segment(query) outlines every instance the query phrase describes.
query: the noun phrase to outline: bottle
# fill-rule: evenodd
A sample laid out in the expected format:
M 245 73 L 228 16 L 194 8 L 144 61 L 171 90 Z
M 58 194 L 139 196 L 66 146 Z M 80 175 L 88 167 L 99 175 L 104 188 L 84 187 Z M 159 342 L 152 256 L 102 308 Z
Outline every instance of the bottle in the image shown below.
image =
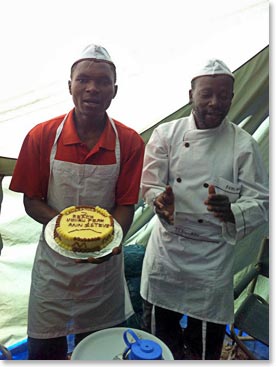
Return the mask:
M 123 336 L 125 343 L 127 346 L 123 354 L 123 359 L 128 360 L 162 360 L 162 349 L 160 345 L 154 341 L 151 340 L 141 339 L 137 336 L 133 330 L 128 329 L 124 332 Z M 128 338 L 128 333 L 134 338 L 135 342 L 130 342 Z

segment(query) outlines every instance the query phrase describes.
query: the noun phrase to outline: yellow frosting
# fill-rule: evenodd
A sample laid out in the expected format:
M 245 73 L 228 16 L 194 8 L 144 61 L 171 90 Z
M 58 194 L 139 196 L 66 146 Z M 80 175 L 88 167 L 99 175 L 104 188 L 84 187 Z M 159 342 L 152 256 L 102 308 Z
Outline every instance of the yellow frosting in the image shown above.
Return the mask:
M 113 240 L 114 234 L 114 221 L 111 215 L 104 209 L 97 206 L 96 207 L 82 206 L 72 206 L 63 210 L 57 218 L 54 237 L 56 242 L 65 249 L 77 252 L 89 252 L 99 250 L 105 247 Z

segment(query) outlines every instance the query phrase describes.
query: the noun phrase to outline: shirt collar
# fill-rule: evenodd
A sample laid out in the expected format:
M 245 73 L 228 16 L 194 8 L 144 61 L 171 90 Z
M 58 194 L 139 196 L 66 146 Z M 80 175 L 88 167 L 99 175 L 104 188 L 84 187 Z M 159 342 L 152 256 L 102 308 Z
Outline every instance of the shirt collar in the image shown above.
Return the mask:
M 69 113 L 66 120 L 62 133 L 63 144 L 65 145 L 80 144 L 82 143 L 77 133 L 74 123 L 74 109 L 72 109 Z M 108 150 L 114 150 L 115 148 L 115 133 L 110 121 L 108 115 L 106 115 L 106 119 L 107 119 L 105 128 L 97 144 L 99 148 L 104 148 Z

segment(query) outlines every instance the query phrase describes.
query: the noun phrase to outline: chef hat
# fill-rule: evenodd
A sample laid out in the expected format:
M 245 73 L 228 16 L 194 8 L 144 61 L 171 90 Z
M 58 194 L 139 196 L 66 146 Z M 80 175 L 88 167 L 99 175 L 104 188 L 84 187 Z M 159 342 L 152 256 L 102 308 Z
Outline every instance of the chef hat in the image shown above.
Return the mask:
M 234 79 L 234 75 L 224 62 L 218 59 L 209 59 L 203 68 L 201 69 L 196 73 L 194 75 L 191 80 L 193 80 L 199 77 L 211 75 L 228 75 Z
M 115 68 L 115 66 L 109 54 L 106 49 L 102 46 L 93 44 L 90 44 L 76 57 L 72 64 L 72 67 L 78 62 L 82 60 L 93 59 L 100 60 L 111 63 Z

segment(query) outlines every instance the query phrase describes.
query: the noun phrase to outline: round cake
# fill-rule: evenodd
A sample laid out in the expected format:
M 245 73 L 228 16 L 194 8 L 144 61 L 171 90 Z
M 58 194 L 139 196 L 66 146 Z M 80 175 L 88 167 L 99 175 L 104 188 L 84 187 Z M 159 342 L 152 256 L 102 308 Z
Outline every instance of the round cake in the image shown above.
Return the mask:
M 54 231 L 54 237 L 57 244 L 67 250 L 78 252 L 91 252 L 100 250 L 107 246 L 114 238 L 114 220 L 108 211 L 98 206 L 95 207 L 91 206 L 72 206 L 61 211 L 57 218 Z

